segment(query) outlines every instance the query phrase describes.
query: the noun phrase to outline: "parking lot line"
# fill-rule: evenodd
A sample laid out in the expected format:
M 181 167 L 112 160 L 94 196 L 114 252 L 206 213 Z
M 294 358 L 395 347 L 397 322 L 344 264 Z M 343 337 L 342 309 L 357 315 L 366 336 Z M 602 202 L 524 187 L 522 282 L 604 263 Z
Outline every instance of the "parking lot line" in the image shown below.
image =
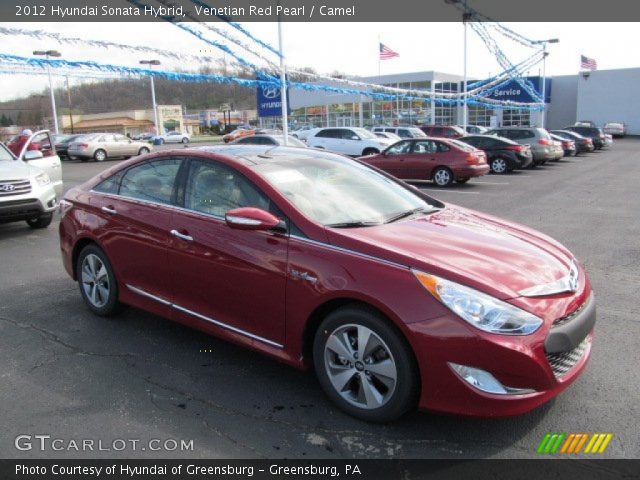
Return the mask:
M 451 193 L 470 194 L 477 195 L 481 192 L 470 192 L 462 191 L 451 189 L 447 190 L 443 189 L 423 187 L 418 187 L 422 190 L 431 191 L 429 192 L 447 193 Z

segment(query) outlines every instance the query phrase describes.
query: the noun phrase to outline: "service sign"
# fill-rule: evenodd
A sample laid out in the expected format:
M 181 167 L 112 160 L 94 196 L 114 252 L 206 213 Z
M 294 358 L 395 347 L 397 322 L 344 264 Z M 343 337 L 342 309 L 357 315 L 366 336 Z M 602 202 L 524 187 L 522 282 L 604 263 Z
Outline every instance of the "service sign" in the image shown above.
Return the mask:
M 531 103 L 534 103 L 534 100 L 528 92 L 515 80 L 510 80 L 509 82 L 492 92 L 489 98 L 497 100 L 508 101 Z M 529 82 L 535 92 L 541 95 L 542 87 L 542 81 L 541 77 L 526 77 L 524 80 Z M 550 103 L 551 89 L 551 79 L 547 78 L 545 91 L 546 103 Z

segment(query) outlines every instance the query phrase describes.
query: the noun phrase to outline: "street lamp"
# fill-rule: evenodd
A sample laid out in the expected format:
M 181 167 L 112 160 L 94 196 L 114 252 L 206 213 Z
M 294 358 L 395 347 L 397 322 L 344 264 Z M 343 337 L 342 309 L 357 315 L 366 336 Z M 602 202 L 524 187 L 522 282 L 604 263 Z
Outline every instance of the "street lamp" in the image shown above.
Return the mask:
M 155 125 L 156 135 L 160 135 L 161 133 L 159 129 L 159 120 L 156 102 L 155 92 L 154 79 L 153 75 L 150 75 L 151 91 L 152 97 L 152 101 L 154 116 L 154 121 Z M 143 65 L 149 65 L 150 67 L 159 65 L 162 63 L 158 60 L 140 60 L 139 63 Z
M 546 51 L 547 44 L 552 44 L 559 43 L 559 38 L 551 38 L 553 39 L 541 40 L 531 42 L 534 44 L 542 45 L 543 55 L 543 62 L 542 85 L 541 91 L 543 103 L 543 108 L 541 118 L 541 127 L 544 128 L 545 127 L 546 101 L 546 58 L 548 54 L 547 49 Z
M 59 135 L 59 131 L 57 115 L 52 79 L 50 66 L 47 62 L 47 67 L 49 82 L 51 101 L 52 109 L 52 113 L 54 121 L 54 125 L 55 133 Z M 47 59 L 51 57 L 61 57 L 61 53 L 55 50 L 38 50 L 33 52 L 33 56 L 45 56 Z

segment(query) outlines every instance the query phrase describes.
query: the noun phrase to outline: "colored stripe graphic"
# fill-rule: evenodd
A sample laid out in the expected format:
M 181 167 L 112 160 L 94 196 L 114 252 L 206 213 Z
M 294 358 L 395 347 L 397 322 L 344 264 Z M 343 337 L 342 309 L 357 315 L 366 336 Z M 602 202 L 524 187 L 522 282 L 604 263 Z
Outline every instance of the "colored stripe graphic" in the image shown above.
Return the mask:
M 571 454 L 588 453 L 592 454 L 599 453 L 604 453 L 613 436 L 613 433 L 572 433 L 568 434 L 564 433 L 554 433 L 550 432 L 544 436 L 537 449 L 537 453 L 542 454 Z

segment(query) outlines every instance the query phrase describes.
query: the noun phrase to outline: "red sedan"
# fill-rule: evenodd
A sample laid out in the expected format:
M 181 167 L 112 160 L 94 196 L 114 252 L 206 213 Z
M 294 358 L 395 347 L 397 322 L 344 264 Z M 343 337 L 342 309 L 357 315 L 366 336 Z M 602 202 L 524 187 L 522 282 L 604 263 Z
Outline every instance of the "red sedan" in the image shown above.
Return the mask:
M 477 177 L 489 173 L 490 169 L 484 152 L 460 141 L 443 139 L 428 138 L 422 139 L 405 140 L 394 144 L 379 154 L 360 157 L 359 160 L 374 166 L 398 178 L 409 180 L 431 180 L 437 185 L 443 187 L 450 186 L 455 180 L 459 183 L 465 183 L 472 177 Z
M 157 152 L 121 163 L 67 193 L 61 204 L 60 243 L 65 270 L 78 284 L 83 301 L 97 316 L 115 315 L 124 304 L 140 308 L 262 352 L 298 368 L 313 368 L 328 397 L 349 414 L 371 421 L 389 421 L 416 407 L 477 417 L 521 414 L 557 396 L 581 374 L 590 355 L 596 309 L 590 283 L 583 268 L 566 248 L 543 234 L 517 224 L 441 202 L 384 173 L 344 157 L 311 149 L 219 146 L 205 149 Z

